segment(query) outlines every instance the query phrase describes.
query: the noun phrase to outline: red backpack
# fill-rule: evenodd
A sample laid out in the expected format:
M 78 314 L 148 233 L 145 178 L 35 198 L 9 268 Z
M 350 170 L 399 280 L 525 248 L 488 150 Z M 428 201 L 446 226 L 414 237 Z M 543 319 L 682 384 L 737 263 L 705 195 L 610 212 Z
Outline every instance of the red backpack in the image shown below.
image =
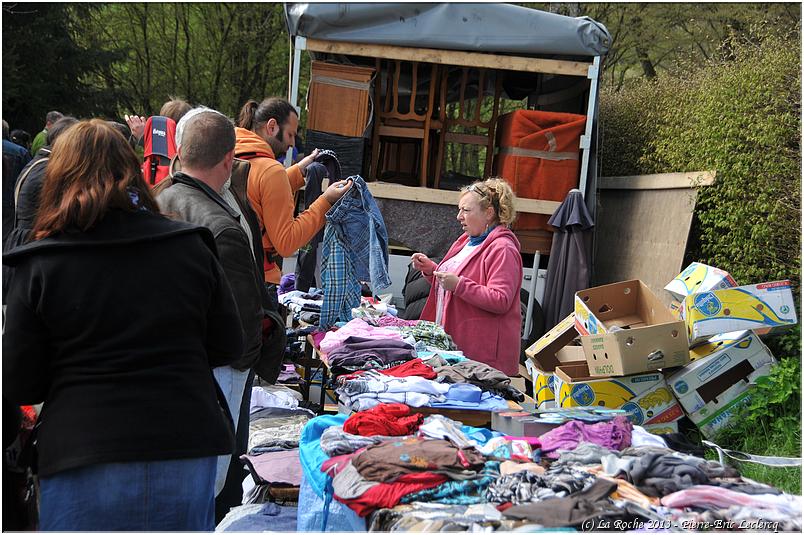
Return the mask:
M 172 118 L 161 116 L 150 116 L 146 122 L 144 132 L 144 160 L 142 166 L 143 177 L 149 186 L 153 186 L 157 184 L 169 175 L 170 160 L 176 155 L 177 151 L 175 141 L 176 123 Z

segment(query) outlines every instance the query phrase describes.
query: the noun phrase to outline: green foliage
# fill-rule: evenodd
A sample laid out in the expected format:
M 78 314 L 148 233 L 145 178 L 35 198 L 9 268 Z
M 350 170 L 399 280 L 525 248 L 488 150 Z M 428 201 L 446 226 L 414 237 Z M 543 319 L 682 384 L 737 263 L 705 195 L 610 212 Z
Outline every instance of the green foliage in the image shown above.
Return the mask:
M 688 261 L 697 260 L 729 271 L 741 285 L 784 279 L 792 280 L 798 309 L 801 278 L 801 98 L 800 27 L 778 32 L 759 26 L 746 33 L 752 39 L 731 39 L 722 47 L 729 52 L 700 66 L 691 61 L 682 66 L 684 74 L 673 75 L 660 73 L 654 80 L 636 82 L 615 93 L 604 87 L 601 96 L 600 119 L 602 134 L 602 176 L 613 176 L 673 172 L 716 171 L 716 184 L 700 189 L 688 249 Z M 722 446 L 750 453 L 800 457 L 801 446 L 801 326 L 766 341 L 779 362 L 771 376 L 760 381 L 749 406 L 717 440 Z M 799 494 L 801 470 L 771 469 L 741 462 L 741 473 Z
M 800 166 L 800 52 L 798 33 L 788 36 L 769 35 L 758 43 L 734 43 L 734 60 L 714 62 L 685 76 L 659 76 L 656 80 L 643 82 L 616 93 L 603 92 L 601 99 L 601 123 L 603 132 L 602 175 L 609 176 L 670 172 L 715 170 L 717 174 L 716 185 L 700 189 L 690 249 L 690 257 L 729 271 L 740 284 L 749 284 L 782 279 L 793 279 L 796 295 L 800 286 Z
M 757 384 L 753 386 L 751 401 L 734 420 L 735 424 L 721 433 L 716 439 L 722 445 L 728 444 L 730 448 L 752 453 L 781 456 L 800 457 L 801 449 L 801 364 L 799 358 L 785 358 L 780 361 L 769 376 L 758 379 Z M 744 476 L 768 482 L 781 489 L 794 494 L 801 494 L 801 469 L 769 468 L 742 462 L 739 469 Z
M 620 89 L 630 81 L 645 78 L 654 78 L 659 74 L 680 72 L 685 60 L 698 64 L 728 52 L 728 39 L 734 35 L 754 36 L 756 27 L 761 24 L 773 27 L 787 27 L 800 23 L 801 7 L 795 4 L 767 3 L 603 3 L 524 3 L 525 6 L 574 17 L 585 15 L 605 25 L 612 36 L 612 44 L 606 58 L 602 79 L 607 85 Z
M 12 127 L 23 127 L 35 133 L 43 126 L 45 112 L 55 109 L 81 117 L 102 116 L 119 120 L 127 113 L 150 115 L 158 112 L 162 104 L 172 96 L 216 108 L 234 117 L 246 100 L 288 95 L 288 41 L 282 3 L 98 3 L 94 4 L 66 3 L 61 4 L 3 4 L 3 109 Z
M 3 3 L 3 92 L 2 101 L 4 117 L 13 128 L 22 128 L 34 134 L 43 128 L 46 114 L 50 109 L 81 116 L 92 115 L 104 115 L 115 107 L 116 93 L 113 88 L 99 87 L 84 81 L 104 69 L 119 56 L 113 52 L 85 47 L 76 41 L 77 21 L 98 9 L 94 4 L 78 4 L 72 8 L 67 4 L 23 3 Z

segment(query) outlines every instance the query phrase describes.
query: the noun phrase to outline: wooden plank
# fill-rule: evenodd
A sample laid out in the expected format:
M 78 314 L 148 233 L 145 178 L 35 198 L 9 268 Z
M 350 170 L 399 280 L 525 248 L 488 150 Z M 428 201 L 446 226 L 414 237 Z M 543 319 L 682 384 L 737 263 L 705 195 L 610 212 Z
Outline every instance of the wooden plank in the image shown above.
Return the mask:
M 422 202 L 451 205 L 457 206 L 460 196 L 460 192 L 418 187 L 414 187 L 378 182 L 367 182 L 369 189 L 374 197 L 379 198 Z M 530 213 L 548 215 L 552 215 L 560 204 L 560 202 L 520 198 L 516 198 L 515 203 L 516 211 L 522 213 Z
M 379 128 L 380 135 L 387 136 L 408 138 L 417 139 L 424 139 L 424 131 L 420 129 L 386 126 L 384 125 Z
M 683 269 L 683 262 L 698 192 L 696 188 L 683 189 L 643 190 L 602 190 L 598 198 L 599 208 L 596 223 L 593 286 L 633 279 L 643 280 L 664 304 L 669 306 L 672 297 L 662 288 Z
M 445 142 L 452 142 L 464 144 L 479 145 L 487 145 L 489 141 L 489 135 L 483 135 L 469 134 L 449 132 L 444 135 Z
M 716 176 L 716 171 L 703 171 L 699 172 L 655 174 L 632 176 L 598 177 L 598 189 L 617 189 L 640 190 L 693 188 L 703 186 L 708 186 L 714 184 Z
M 571 61 L 498 55 L 482 53 L 422 48 L 402 47 L 389 45 L 326 41 L 308 38 L 305 43 L 308 51 L 391 59 L 471 67 L 477 67 L 526 72 L 579 76 L 586 77 L 592 63 Z

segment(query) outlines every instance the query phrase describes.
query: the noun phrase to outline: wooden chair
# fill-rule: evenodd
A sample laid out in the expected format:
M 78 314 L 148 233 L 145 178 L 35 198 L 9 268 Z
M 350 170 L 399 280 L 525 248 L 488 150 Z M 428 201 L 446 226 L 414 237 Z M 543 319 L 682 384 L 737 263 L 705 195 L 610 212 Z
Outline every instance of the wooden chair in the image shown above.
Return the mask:
M 398 60 L 383 60 L 378 58 L 376 62 L 377 78 L 375 82 L 374 117 L 375 121 L 372 138 L 371 176 L 378 180 L 390 162 L 388 146 L 392 142 L 397 145 L 397 169 L 399 169 L 400 146 L 406 139 L 416 144 L 417 148 L 416 165 L 412 170 L 417 176 L 419 185 L 426 187 L 428 175 L 428 161 L 432 128 L 440 128 L 440 122 L 433 117 L 438 74 L 437 64 L 422 64 L 418 62 L 405 62 Z M 399 105 L 405 102 L 399 98 L 399 83 L 403 65 L 411 65 L 411 88 L 406 110 Z M 425 110 L 416 110 L 416 100 L 421 100 L 418 88 L 419 73 L 429 68 L 430 72 L 429 88 L 426 96 L 427 102 Z
M 483 121 L 481 112 L 489 96 L 484 94 L 485 82 L 490 69 L 480 68 L 462 67 L 460 71 L 458 110 L 457 118 L 450 117 L 447 113 L 447 107 L 446 98 L 450 80 L 454 78 L 447 72 L 442 73 L 439 108 L 441 121 L 443 125 L 439 139 L 434 180 L 434 187 L 438 189 L 442 171 L 446 143 L 454 143 L 481 146 L 486 148 L 486 157 L 484 169 L 484 174 L 481 178 L 486 178 L 491 174 L 494 150 L 496 125 L 502 88 L 502 79 L 500 75 L 495 76 L 495 86 L 492 104 L 492 114 L 489 120 Z M 474 105 L 471 109 L 465 93 L 470 82 L 469 71 L 477 71 L 478 94 Z M 478 133 L 454 132 L 450 130 L 456 126 L 471 129 Z

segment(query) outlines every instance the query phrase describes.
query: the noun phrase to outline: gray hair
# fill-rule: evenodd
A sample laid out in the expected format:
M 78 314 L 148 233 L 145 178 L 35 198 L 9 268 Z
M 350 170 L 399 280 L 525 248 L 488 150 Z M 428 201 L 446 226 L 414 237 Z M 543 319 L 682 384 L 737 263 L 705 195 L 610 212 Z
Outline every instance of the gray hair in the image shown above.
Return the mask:
M 62 113 L 58 111 L 51 111 L 46 114 L 46 122 L 53 123 L 54 123 L 63 117 Z

